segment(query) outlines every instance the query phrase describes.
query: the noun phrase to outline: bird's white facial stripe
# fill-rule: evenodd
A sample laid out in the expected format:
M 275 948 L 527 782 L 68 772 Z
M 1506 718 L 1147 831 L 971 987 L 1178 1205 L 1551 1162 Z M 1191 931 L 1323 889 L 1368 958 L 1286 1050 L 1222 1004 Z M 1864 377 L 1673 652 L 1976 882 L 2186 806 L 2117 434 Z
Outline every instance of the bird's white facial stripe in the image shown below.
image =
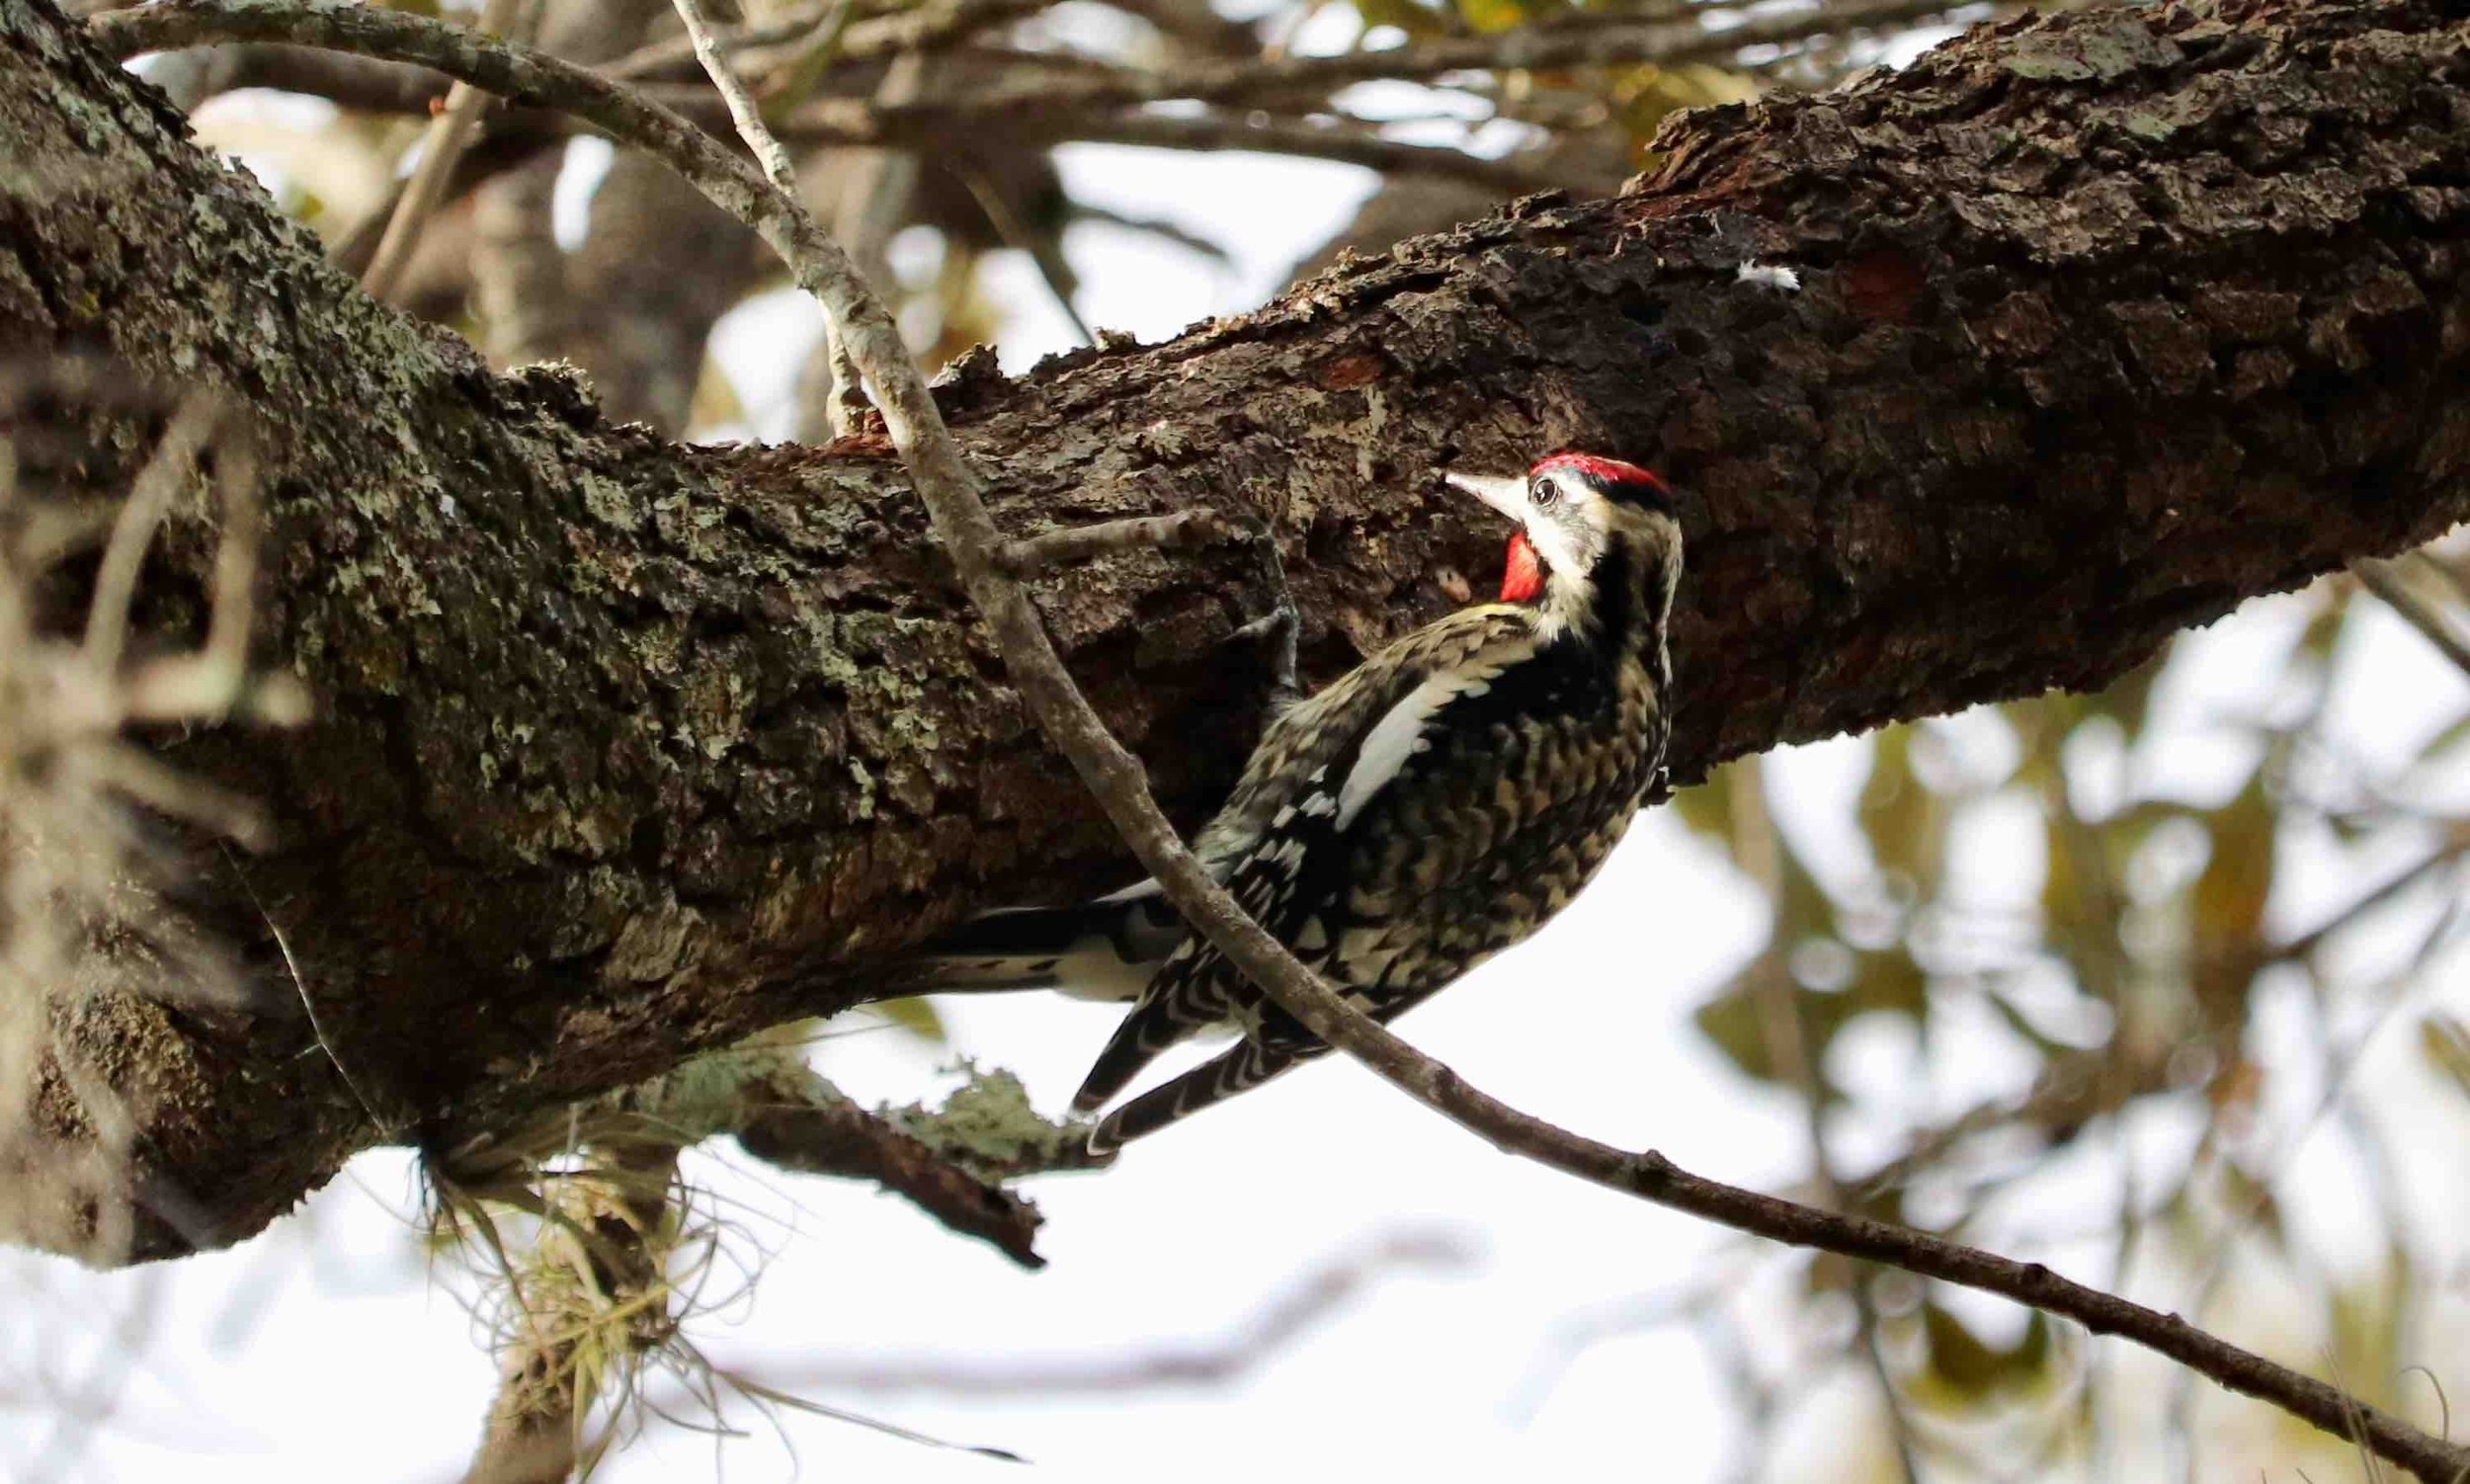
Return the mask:
M 1518 653 L 1494 650 L 1460 667 L 1434 674 L 1390 708 L 1369 731 L 1339 792 L 1337 828 L 1348 829 L 1359 813 L 1425 744 L 1422 735 L 1432 717 L 1454 699 L 1481 694 L 1504 667 L 1524 655 L 1524 646 L 1518 646 Z
M 1602 497 L 1572 488 L 1558 509 L 1538 513 L 1525 524 L 1526 535 L 1552 577 L 1581 576 L 1591 569 L 1601 543 Z

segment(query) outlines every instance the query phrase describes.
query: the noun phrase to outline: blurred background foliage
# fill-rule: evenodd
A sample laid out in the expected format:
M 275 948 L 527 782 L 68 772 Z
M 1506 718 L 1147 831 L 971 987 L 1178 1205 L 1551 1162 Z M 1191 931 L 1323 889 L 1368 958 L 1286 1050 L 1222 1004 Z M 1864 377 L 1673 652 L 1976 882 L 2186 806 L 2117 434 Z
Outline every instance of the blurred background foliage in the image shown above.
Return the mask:
M 2470 547 L 2456 540 L 2314 588 L 2187 637 L 2099 696 L 2051 696 L 1878 732 L 1843 838 L 1817 839 L 1769 806 L 1770 758 L 1740 759 L 1673 802 L 1689 829 L 1764 890 L 1771 913 L 1765 950 L 1696 1011 L 1696 1025 L 1742 1074 L 1809 1105 L 1813 1197 L 2006 1251 L 2021 1240 L 2085 1259 L 2118 1290 L 2210 1327 L 2229 1325 L 2383 1406 L 2426 1403 L 2429 1355 L 2464 1356 L 2464 1338 L 2416 1325 L 2431 1285 L 2457 1285 L 2458 1249 L 2414 1231 L 2408 1158 L 2458 1161 L 2470 1089 L 2470 1038 L 2458 1017 L 2425 1001 L 2462 967 L 2463 855 L 2470 850 L 2470 693 L 2454 683 L 2391 705 L 2392 644 L 2462 660 Z M 2057 1344 L 2040 1318 L 1983 1331 L 1933 1289 L 1825 1258 L 1806 1265 L 1811 1294 L 1857 1292 L 1851 1348 L 1878 1347 L 1906 1455 L 1934 1478 L 2038 1478 L 2062 1460 L 2153 1469 L 2174 1449 L 2181 1477 L 2218 1478 L 2184 1379 L 2123 1395 L 2079 1344 Z M 2359 1189 L 2317 1198 L 2366 1201 L 2365 1220 L 2331 1242 L 2284 1219 L 2296 1156 L 2318 1135 L 2337 1140 Z M 2292 1476 L 2373 1472 L 2326 1439 L 2246 1414 L 2274 1433 L 2238 1450 L 2279 1459 Z M 1921 1087 L 1950 1081 L 1935 1057 L 1981 1057 L 1986 1033 L 2007 1053 L 1994 1095 L 1934 1106 Z M 2413 1027 L 2423 1076 L 2356 1077 L 2364 1042 L 2395 1022 Z M 1878 1062 L 1882 1038 L 1911 1084 L 1840 1075 Z M 2038 879 L 2030 897 L 1984 899 L 1982 878 Z M 2409 632 L 2363 633 L 2398 617 Z
M 2377 1402 L 2426 1413 L 2430 1366 L 2470 1376 L 2470 1345 L 2419 1322 L 2430 1288 L 2460 1283 L 2458 1245 L 2417 1211 L 2460 1167 L 2470 1106 L 2470 1025 L 2428 1001 L 2458 948 L 2470 824 L 2470 551 L 2459 540 L 2254 609 L 2180 643 L 2100 696 L 2043 698 L 1877 733 L 1854 788 L 1811 792 L 1793 757 L 1736 761 L 1671 805 L 1704 853 L 1769 904 L 1765 944 L 1697 1008 L 1694 1024 L 1755 1097 L 1797 1106 L 1809 1131 L 1804 1198 L 2044 1259 L 2318 1370 Z M 784 132 L 828 102 L 955 108 L 930 147 L 893 151 L 805 143 L 800 186 L 887 295 L 930 368 L 1004 334 L 1024 306 L 988 267 L 1020 258 L 1077 324 L 1071 233 L 1093 223 L 1221 262 L 1229 245 L 1071 194 L 1051 152 L 1070 140 L 1151 142 L 1169 124 L 1189 146 L 1354 157 L 1394 145 L 1356 217 L 1296 271 L 1479 215 L 1523 188 L 1608 189 L 1637 168 L 1672 111 L 1837 83 L 1912 27 L 1977 20 L 2009 8 L 1855 3 L 1739 7 L 1521 0 L 1302 0 L 1237 14 L 1198 0 L 1075 0 L 1068 4 L 753 0 L 739 60 Z M 1757 1430 L 1779 1424 L 1793 1396 L 1842 1371 L 1867 1390 L 1874 1426 L 1798 1479 L 2223 1478 L 2263 1457 L 2274 1479 L 2375 1476 L 2366 1460 L 2262 1407 L 2236 1405 L 2141 1356 L 2114 1357 L 2056 1326 L 1837 1259 L 1764 1253 L 1789 1292 L 1707 1279 L 1574 1319 L 1540 1385 L 1585 1347 L 1642 1326 L 1688 1323 Z M 829 365 L 811 358 L 793 415 L 768 418 L 710 356 L 716 325 L 782 285 L 766 253 L 661 171 L 509 115 L 488 122 L 418 242 L 393 297 L 512 364 L 557 358 L 579 365 L 613 412 L 677 436 L 832 435 Z M 229 49 L 147 64 L 211 143 L 247 158 L 348 268 L 365 269 L 430 131 L 434 80 Z M 700 84 L 678 56 L 668 0 L 535 0 L 517 26 L 540 44 L 691 99 Z M 1423 68 L 1298 88 L 1277 69 L 1294 57 L 1577 35 L 1603 41 L 1585 66 Z M 989 96 L 1213 76 L 1180 105 L 971 114 Z M 571 1240 L 550 1176 L 593 1166 L 570 1139 L 516 1178 L 514 1244 Z M 631 1150 L 658 1178 L 627 1192 L 629 1224 L 676 1235 L 692 1195 L 665 1191 L 669 1164 Z M 2307 1186 L 2343 1207 L 2329 1224 L 2291 1211 L 2292 1171 L 2331 1145 L 2344 1179 Z M 2407 1029 L 2416 1065 L 2360 1078 L 2361 1048 L 2390 1026 Z M 888 1007 L 902 1034 L 942 1037 L 932 1005 Z M 894 23 L 916 25 L 915 45 L 857 46 Z M 1740 1473 L 1763 1478 L 1771 1459 L 1762 1431 Z M 638 1273 L 623 1322 L 646 1326 Z M 589 1282 L 557 1310 L 610 1301 Z M 589 208 L 560 216 L 578 179 Z

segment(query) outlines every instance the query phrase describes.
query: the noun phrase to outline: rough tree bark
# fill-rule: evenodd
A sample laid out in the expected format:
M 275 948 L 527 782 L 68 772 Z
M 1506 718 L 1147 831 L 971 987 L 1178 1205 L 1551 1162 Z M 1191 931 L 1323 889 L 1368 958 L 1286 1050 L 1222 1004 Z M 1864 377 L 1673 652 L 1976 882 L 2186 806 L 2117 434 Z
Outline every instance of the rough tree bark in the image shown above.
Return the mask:
M 1479 581 L 1498 535 L 1433 488 L 1444 465 L 1508 466 L 1563 443 L 1653 460 L 1684 484 L 1692 548 L 1676 640 L 1687 689 L 1673 755 L 1677 779 L 1774 745 L 2117 675 L 2177 630 L 2358 557 L 2426 540 L 2470 513 L 2470 21 L 2433 0 L 2262 1 L 2066 16 L 1970 35 L 1900 74 L 1814 99 L 1692 114 L 1667 130 L 1656 170 L 1606 201 L 1539 203 L 1337 269 L 1255 314 L 949 386 L 947 407 L 1016 533 L 1204 503 L 1275 528 L 1304 611 L 1317 675 L 1448 605 L 1452 569 Z M 100 1259 L 168 1256 L 246 1237 L 374 1140 L 455 1137 L 668 1067 L 687 1051 L 862 997 L 867 961 L 973 908 L 1110 882 L 1122 855 L 1065 768 L 1029 731 L 879 440 L 770 449 L 683 448 L 600 419 L 587 392 L 547 370 L 495 377 L 465 344 L 368 301 L 247 179 L 187 145 L 180 120 L 41 0 L 0 0 L 0 354 L 102 350 L 157 377 L 228 389 L 262 428 L 270 514 L 261 620 L 318 702 L 304 731 L 165 739 L 168 759 L 270 805 L 282 845 L 233 868 L 203 852 L 183 899 L 244 953 L 254 997 L 239 1010 L 93 999 L 64 1030 L 136 1116 L 143 1211 L 133 1255 L 87 1251 L 93 1212 L 0 1209 L 0 1235 Z M 1228 781 L 1258 720 L 1267 670 L 1223 640 L 1265 601 L 1256 561 L 1232 547 L 1130 555 L 1042 584 L 1043 611 L 1086 689 L 1187 819 Z M 374 1127 L 299 1014 L 302 994 L 385 1126 Z M 1797 268 L 1798 293 L 1735 280 L 1750 258 Z M 43 1112 L 63 1140 L 89 1125 L 58 1087 Z

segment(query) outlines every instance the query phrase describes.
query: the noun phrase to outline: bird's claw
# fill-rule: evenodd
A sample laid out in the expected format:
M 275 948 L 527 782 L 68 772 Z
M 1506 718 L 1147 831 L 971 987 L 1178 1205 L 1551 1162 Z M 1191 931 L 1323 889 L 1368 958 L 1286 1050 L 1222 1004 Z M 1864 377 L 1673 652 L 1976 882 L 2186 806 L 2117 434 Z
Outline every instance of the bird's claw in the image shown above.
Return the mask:
M 1269 614 L 1241 624 L 1231 637 L 1244 641 L 1267 641 L 1271 646 L 1273 711 L 1283 709 L 1301 697 L 1298 662 L 1300 615 L 1287 582 L 1274 534 L 1265 526 L 1253 535 L 1263 550 L 1276 605 Z

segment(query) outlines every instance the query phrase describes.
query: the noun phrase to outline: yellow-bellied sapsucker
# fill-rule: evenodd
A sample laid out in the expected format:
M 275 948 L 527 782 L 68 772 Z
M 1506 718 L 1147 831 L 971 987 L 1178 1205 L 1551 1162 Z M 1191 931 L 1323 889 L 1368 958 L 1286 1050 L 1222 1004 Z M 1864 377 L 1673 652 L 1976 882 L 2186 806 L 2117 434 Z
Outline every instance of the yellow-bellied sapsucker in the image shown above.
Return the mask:
M 1620 837 L 1662 763 L 1669 726 L 1667 620 L 1684 555 L 1667 486 L 1644 467 L 1566 452 L 1538 460 L 1523 477 L 1445 476 L 1516 522 L 1499 601 L 1466 608 L 1400 638 L 1268 726 L 1229 800 L 1194 843 L 1195 855 L 1259 923 L 1373 1019 L 1386 1022 L 1532 933 L 1576 896 Z M 928 990 L 1053 985 L 1081 995 L 1136 1000 L 1073 1100 L 1077 1112 L 1102 1109 L 1159 1052 L 1202 1028 L 1231 1021 L 1244 1038 L 1212 1061 L 1126 1102 L 1092 1130 L 1091 1151 L 1101 1154 L 1325 1052 L 1326 1045 L 1262 995 L 1145 883 L 1078 907 L 992 912 L 927 948 Z

